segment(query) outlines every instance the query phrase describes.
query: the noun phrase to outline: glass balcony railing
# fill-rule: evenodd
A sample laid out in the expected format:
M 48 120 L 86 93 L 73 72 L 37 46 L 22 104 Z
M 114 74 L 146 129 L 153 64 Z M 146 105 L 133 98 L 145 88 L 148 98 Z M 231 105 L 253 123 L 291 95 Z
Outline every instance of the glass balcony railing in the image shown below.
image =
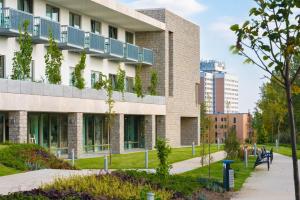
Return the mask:
M 145 48 L 141 48 L 140 55 L 140 62 L 147 65 L 153 65 L 154 61 L 154 55 L 152 50 Z
M 61 34 L 60 25 L 61 24 L 57 22 L 52 20 L 39 17 L 35 17 L 34 20 L 34 24 L 33 41 L 35 42 L 42 43 L 46 43 L 48 42 L 50 37 L 50 33 L 52 33 L 53 38 L 56 42 L 60 42 Z
M 5 35 L 15 37 L 19 35 L 19 30 L 20 30 L 24 31 L 23 26 L 26 20 L 29 24 L 28 27 L 28 31 L 31 35 L 33 32 L 33 24 L 34 18 L 32 14 L 14 9 L 10 8 L 0 8 L 0 35 Z
M 111 38 L 109 38 L 108 41 L 108 52 L 107 52 L 111 57 L 115 58 L 124 59 L 124 43 L 118 40 Z
M 106 52 L 106 48 L 105 37 L 104 37 L 100 35 L 88 32 L 89 33 L 85 33 L 85 47 L 87 51 L 87 53 L 92 54 L 104 54 Z
M 85 43 L 85 32 L 79 29 L 69 26 L 61 26 L 61 41 L 59 45 L 62 49 L 68 50 L 77 49 L 84 49 Z
M 126 43 L 125 52 L 125 60 L 131 62 L 138 62 L 139 60 L 139 47 L 132 44 Z

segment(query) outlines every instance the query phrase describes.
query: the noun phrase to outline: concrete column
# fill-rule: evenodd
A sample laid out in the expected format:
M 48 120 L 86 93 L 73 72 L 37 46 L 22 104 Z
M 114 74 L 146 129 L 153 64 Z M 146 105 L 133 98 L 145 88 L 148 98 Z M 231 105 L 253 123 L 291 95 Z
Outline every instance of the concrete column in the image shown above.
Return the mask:
M 72 113 L 68 114 L 68 154 L 70 159 L 72 156 L 72 149 L 74 149 L 75 158 L 78 158 L 83 152 L 83 143 L 82 139 L 83 137 L 82 133 L 83 125 L 83 113 Z
M 9 112 L 9 141 L 13 143 L 27 143 L 27 112 L 25 111 L 15 111 L 13 112 Z
M 111 143 L 112 153 L 115 154 L 120 154 L 124 153 L 124 114 L 116 114 L 113 119 L 111 130 Z
M 156 116 L 156 129 L 155 131 L 158 137 L 162 138 L 166 138 L 166 116 Z
M 145 148 L 149 150 L 153 150 L 155 145 L 156 135 L 156 127 L 155 122 L 156 120 L 155 115 L 146 115 L 145 118 Z

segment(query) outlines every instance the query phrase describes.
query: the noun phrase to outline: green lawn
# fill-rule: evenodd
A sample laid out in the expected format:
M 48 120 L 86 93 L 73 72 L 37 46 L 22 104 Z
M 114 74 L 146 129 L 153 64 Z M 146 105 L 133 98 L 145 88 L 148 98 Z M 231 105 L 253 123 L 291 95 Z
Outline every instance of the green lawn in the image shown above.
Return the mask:
M 13 174 L 20 173 L 21 171 L 11 168 L 4 166 L 0 164 L 0 176 L 4 176 Z
M 240 190 L 242 186 L 246 179 L 250 176 L 252 171 L 254 170 L 253 167 L 255 161 L 255 157 L 249 157 L 248 168 L 246 168 L 243 161 L 237 160 L 232 164 L 231 163 L 231 168 L 234 169 L 235 177 L 235 191 L 236 191 Z M 223 166 L 222 161 L 211 164 L 211 178 L 221 182 L 223 182 Z M 204 167 L 200 168 L 181 174 L 183 176 L 190 176 L 196 178 L 208 178 L 208 165 Z M 266 166 L 266 171 L 267 169 L 267 164 Z
M 112 169 L 139 169 L 144 168 L 145 164 L 145 159 L 144 161 L 145 156 L 145 152 L 139 152 L 137 153 L 132 153 L 117 155 L 113 155 L 112 158 L 112 166 L 108 166 Z M 76 167 L 82 169 L 99 169 L 103 168 L 104 164 L 104 158 L 102 157 L 95 157 L 97 158 L 92 158 L 82 159 L 76 160 L 75 163 Z M 172 151 L 169 157 L 169 163 L 173 163 L 193 158 L 192 154 L 192 150 L 191 146 L 186 148 L 176 148 L 172 149 Z M 149 168 L 156 168 L 158 164 L 158 160 L 156 155 L 157 151 L 149 151 Z M 211 148 L 211 152 L 217 152 L 217 145 L 212 145 Z M 200 147 L 196 147 L 196 155 L 200 155 Z

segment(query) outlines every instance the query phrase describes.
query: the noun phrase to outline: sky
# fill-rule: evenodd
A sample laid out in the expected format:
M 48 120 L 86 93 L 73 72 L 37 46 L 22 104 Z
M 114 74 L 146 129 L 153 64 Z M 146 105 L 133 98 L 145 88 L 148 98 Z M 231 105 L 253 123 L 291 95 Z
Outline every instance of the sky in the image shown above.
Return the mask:
M 213 59 L 225 62 L 228 73 L 238 76 L 239 80 L 239 95 L 240 102 L 239 104 L 240 112 L 251 112 L 255 109 L 255 104 L 259 98 L 260 86 L 267 80 L 263 79 L 264 72 L 255 66 L 243 64 L 243 58 L 237 55 L 233 55 L 229 50 L 229 47 L 235 43 L 235 35 L 230 30 L 230 26 L 237 23 L 241 24 L 248 19 L 249 10 L 254 6 L 254 0 L 117 0 L 120 2 L 134 8 L 166 8 L 179 15 L 191 21 L 200 26 L 200 45 L 201 51 L 200 56 L 201 60 L 208 60 Z

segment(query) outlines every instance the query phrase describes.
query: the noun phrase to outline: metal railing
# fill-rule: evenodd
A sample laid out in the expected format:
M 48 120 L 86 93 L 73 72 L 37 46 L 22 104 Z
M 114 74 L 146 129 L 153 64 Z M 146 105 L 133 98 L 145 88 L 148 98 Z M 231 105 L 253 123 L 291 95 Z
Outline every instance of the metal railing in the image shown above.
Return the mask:
M 138 62 L 139 60 L 139 47 L 132 44 L 126 43 L 126 59 Z
M 45 39 L 49 39 L 50 37 L 50 33 L 52 33 L 53 39 L 56 41 L 60 41 L 61 33 L 60 27 L 60 23 L 57 22 L 49 19 L 47 19 L 40 17 L 35 17 L 34 20 L 34 31 L 33 36 L 36 37 Z
M 154 57 L 153 52 L 152 50 L 146 48 L 142 48 L 142 62 L 146 64 L 153 65 L 154 61 Z
M 105 41 L 105 37 L 104 37 L 100 35 L 88 32 L 89 33 L 85 33 L 85 47 L 91 50 L 94 50 L 99 52 L 104 53 L 106 49 L 105 47 L 106 47 Z
M 117 57 L 122 58 L 124 57 L 124 43 L 118 40 L 111 38 L 108 39 L 109 43 L 109 54 Z
M 29 22 L 28 31 L 31 35 L 33 32 L 33 24 L 34 18 L 32 14 L 14 9 L 10 8 L 0 8 L 0 28 L 5 29 L 10 29 L 8 30 L 18 33 L 20 29 L 21 30 L 23 31 L 24 30 L 23 26 L 26 20 L 27 21 Z
M 69 26 L 63 25 L 65 26 L 61 26 L 61 43 L 65 43 L 68 45 L 75 46 L 79 48 L 84 48 L 85 44 L 85 32 L 79 29 Z

